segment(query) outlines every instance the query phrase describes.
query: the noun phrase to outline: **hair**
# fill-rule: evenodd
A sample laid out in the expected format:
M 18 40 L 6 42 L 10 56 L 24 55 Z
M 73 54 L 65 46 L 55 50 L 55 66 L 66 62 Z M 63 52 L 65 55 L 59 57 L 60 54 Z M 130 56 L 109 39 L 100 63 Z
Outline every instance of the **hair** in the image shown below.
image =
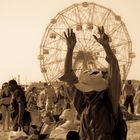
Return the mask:
M 4 87 L 8 85 L 8 82 L 4 82 L 2 85 L 2 89 L 4 89 Z
M 11 85 L 17 85 L 17 84 L 16 80 L 12 79 L 13 80 L 10 80 L 8 84 Z
M 133 82 L 130 80 L 128 80 L 128 84 L 131 84 Z
M 34 85 L 31 89 L 31 91 L 35 90 L 36 88 Z
M 44 87 L 49 85 L 48 84 L 46 81 L 44 84 Z

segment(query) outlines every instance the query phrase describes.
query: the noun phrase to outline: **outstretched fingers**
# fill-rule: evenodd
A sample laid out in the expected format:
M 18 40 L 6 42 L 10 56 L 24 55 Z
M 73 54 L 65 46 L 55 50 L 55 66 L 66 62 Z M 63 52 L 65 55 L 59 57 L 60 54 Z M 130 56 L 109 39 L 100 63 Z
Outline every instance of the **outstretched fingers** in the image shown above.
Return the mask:
M 98 39 L 94 34 L 93 37 L 94 37 L 97 42 L 98 40 Z
M 100 27 L 98 27 L 98 31 L 100 35 L 103 34 L 104 34 L 104 27 L 102 26 Z
M 101 34 L 102 34 L 101 28 L 99 26 L 98 28 L 98 33 Z
M 104 33 L 104 27 L 102 25 L 101 28 L 102 33 Z
M 68 37 L 65 31 L 64 34 L 64 35 L 67 40 L 68 38 Z
M 71 37 L 74 37 L 75 36 L 75 32 L 74 34 L 73 29 L 69 29 L 68 27 L 67 32 L 68 33 L 64 32 L 65 39 L 66 38 L 67 39 Z

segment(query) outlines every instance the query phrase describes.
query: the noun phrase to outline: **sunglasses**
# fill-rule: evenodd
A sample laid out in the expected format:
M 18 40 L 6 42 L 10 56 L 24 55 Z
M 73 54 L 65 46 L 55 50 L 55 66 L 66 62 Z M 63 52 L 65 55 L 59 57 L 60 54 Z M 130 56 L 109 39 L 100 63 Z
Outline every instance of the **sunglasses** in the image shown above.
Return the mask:
M 95 74 L 94 75 L 101 73 L 103 75 L 109 73 L 106 71 L 95 71 L 90 74 L 91 75 Z

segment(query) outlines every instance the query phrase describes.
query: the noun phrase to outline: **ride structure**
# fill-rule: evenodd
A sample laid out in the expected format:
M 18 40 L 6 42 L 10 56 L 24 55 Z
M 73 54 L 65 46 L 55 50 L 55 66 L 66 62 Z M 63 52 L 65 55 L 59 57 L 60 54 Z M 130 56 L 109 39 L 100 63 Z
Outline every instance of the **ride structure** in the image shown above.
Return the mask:
M 119 62 L 120 69 L 121 73 L 121 77 L 124 81 L 126 79 L 132 63 L 132 59 L 135 57 L 135 53 L 132 52 L 132 42 L 126 27 L 120 16 L 116 15 L 113 11 L 107 8 L 97 4 L 89 2 L 84 2 L 82 3 L 74 4 L 63 10 L 56 15 L 50 22 L 45 31 L 40 47 L 40 53 L 38 57 L 40 61 L 41 72 L 43 73 L 44 77 L 47 82 L 56 82 L 59 77 L 63 75 L 64 69 L 64 62 L 66 54 L 67 47 L 66 45 L 66 41 L 64 36 L 64 32 L 66 32 L 68 28 L 72 28 L 76 34 L 77 41 L 73 56 L 73 67 L 75 72 L 78 77 L 82 70 L 87 69 L 101 69 L 107 67 L 107 63 L 105 59 L 106 56 L 103 47 L 93 38 L 93 34 L 98 35 L 98 27 L 103 25 L 105 32 L 109 35 L 110 39 L 110 45 Z

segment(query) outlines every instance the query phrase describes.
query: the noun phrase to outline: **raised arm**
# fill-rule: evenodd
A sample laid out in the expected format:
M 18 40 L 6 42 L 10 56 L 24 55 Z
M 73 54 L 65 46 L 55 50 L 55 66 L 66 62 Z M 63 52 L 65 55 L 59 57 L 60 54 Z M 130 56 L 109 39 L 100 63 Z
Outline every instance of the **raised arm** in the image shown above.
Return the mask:
M 94 35 L 93 35 L 97 42 L 99 42 L 103 47 L 105 51 L 107 56 L 106 59 L 106 60 L 109 64 L 109 75 L 108 73 L 109 77 L 108 81 L 109 83 L 109 96 L 112 103 L 114 114 L 117 114 L 118 111 L 119 99 L 121 92 L 121 82 L 120 71 L 117 58 L 116 57 L 112 51 L 110 46 L 109 43 L 109 38 L 107 34 L 105 34 L 104 29 L 103 27 L 99 27 L 98 29 L 100 37 L 98 38 Z
M 73 51 L 76 44 L 76 37 L 74 31 L 73 33 L 73 29 L 68 29 L 66 34 L 66 32 L 64 32 L 65 39 L 66 37 L 67 49 L 65 61 L 64 68 L 64 75 L 60 78 L 58 78 L 62 81 L 64 81 L 68 83 L 73 83 L 77 82 L 77 78 L 74 72 L 73 73 L 72 65 L 72 61 Z

